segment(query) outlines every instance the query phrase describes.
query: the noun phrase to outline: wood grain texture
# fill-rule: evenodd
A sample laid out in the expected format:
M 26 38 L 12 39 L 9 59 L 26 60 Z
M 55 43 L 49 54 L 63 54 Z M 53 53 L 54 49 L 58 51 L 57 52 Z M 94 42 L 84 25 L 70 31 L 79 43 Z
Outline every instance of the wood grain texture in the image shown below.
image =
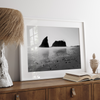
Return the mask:
M 6 100 L 6 94 L 0 94 L 0 100 Z
M 45 94 L 45 90 L 39 90 L 35 91 L 30 91 L 24 92 L 12 93 L 4 94 L 0 94 L 0 100 L 46 100 L 45 97 L 46 97 Z M 17 96 L 18 96 L 18 97 L 17 98 Z
M 92 95 L 92 85 L 90 84 L 88 85 L 83 85 L 82 88 L 82 100 L 91 100 L 92 98 L 91 99 Z
M 19 82 L 14 82 L 14 86 L 7 88 L 0 88 L 0 93 L 10 93 L 20 91 L 27 91 L 32 90 L 43 89 L 57 87 L 71 86 L 76 85 L 80 85 L 81 83 L 81 85 L 94 83 L 99 82 L 100 82 L 100 80 L 98 81 L 94 81 L 80 82 L 74 82 L 68 81 L 61 79 L 50 79 L 46 80 L 41 80 L 33 81 Z
M 0 94 L 0 100 L 16 100 L 16 96 L 15 98 L 16 94 L 17 93 L 11 93 L 7 94 Z
M 19 94 L 16 94 L 16 100 L 20 100 L 20 98 Z
M 100 100 L 100 83 L 98 84 L 94 84 L 94 90 L 93 93 L 94 91 L 93 97 L 94 99 L 92 100 Z
M 49 100 L 49 89 L 47 87 L 46 92 L 46 100 Z
M 91 85 L 81 85 L 77 86 L 65 87 L 57 88 L 53 88 L 49 89 L 49 100 L 91 100 Z M 72 88 L 74 88 L 76 95 L 75 97 L 72 97 L 71 90 L 72 92 Z
M 20 100 L 45 100 L 45 90 L 37 90 L 35 91 L 31 91 L 23 92 L 19 92 Z
M 0 88 L 0 100 L 16 100 L 16 95 L 20 96 L 19 97 L 18 100 L 100 100 L 99 91 L 100 93 L 100 80 L 95 81 L 79 82 L 72 82 L 61 79 L 49 79 L 47 80 L 30 81 L 24 82 L 14 82 L 14 86 L 7 88 Z M 76 96 L 72 98 L 71 96 L 71 92 L 72 88 L 74 88 L 76 93 Z
M 66 100 L 81 100 L 82 98 L 82 86 L 78 85 L 80 86 L 76 86 L 66 87 L 66 98 L 65 96 Z M 74 97 L 71 96 L 71 92 L 72 88 L 74 88 L 76 93 L 76 96 Z
M 64 88 L 51 88 L 53 89 L 49 89 L 49 100 L 65 100 L 64 95 Z
M 16 100 L 16 93 L 8 93 L 10 94 L 6 94 L 6 99 L 3 100 Z

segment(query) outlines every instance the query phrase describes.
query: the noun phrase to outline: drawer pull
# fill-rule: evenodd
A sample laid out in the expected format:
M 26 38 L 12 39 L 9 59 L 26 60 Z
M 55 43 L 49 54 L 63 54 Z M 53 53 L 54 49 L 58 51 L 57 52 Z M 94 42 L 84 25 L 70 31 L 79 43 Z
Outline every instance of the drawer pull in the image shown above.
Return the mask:
M 71 96 L 74 97 L 76 96 L 76 93 L 74 88 L 72 88 L 71 92 Z
M 16 96 L 16 100 L 20 100 L 20 98 L 18 94 Z

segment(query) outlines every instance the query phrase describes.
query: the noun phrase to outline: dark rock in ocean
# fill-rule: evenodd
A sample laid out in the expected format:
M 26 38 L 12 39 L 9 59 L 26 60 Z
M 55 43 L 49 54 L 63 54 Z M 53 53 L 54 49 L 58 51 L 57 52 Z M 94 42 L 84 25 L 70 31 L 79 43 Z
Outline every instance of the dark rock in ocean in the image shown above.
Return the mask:
M 49 47 L 48 41 L 48 37 L 46 36 L 43 40 L 40 46 L 38 47 Z
M 58 41 L 55 41 L 52 45 L 52 47 L 66 47 L 66 42 L 62 40 Z

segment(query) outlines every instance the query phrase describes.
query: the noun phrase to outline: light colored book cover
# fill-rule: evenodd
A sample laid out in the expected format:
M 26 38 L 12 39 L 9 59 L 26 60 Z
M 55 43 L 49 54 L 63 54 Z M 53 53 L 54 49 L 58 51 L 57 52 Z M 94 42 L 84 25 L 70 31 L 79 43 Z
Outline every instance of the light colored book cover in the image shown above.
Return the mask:
M 70 81 L 79 82 L 90 80 L 100 79 L 100 74 L 91 74 L 83 72 L 81 73 L 66 73 L 64 77 L 62 78 Z

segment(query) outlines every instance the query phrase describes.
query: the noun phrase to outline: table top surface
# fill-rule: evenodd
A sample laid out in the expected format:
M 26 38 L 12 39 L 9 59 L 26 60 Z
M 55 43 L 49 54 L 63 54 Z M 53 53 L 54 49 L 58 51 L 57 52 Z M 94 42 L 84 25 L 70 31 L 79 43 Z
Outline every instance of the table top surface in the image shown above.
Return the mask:
M 10 92 L 23 91 L 34 90 L 48 88 L 61 87 L 68 86 L 77 85 L 81 85 L 93 83 L 100 83 L 100 80 L 92 81 L 78 82 L 73 82 L 65 80 L 61 78 L 56 78 L 58 79 L 53 79 L 39 80 L 30 81 L 26 81 L 20 82 L 22 81 L 16 82 L 14 82 L 14 85 L 10 87 L 4 88 L 0 88 L 0 93 L 6 93 Z

